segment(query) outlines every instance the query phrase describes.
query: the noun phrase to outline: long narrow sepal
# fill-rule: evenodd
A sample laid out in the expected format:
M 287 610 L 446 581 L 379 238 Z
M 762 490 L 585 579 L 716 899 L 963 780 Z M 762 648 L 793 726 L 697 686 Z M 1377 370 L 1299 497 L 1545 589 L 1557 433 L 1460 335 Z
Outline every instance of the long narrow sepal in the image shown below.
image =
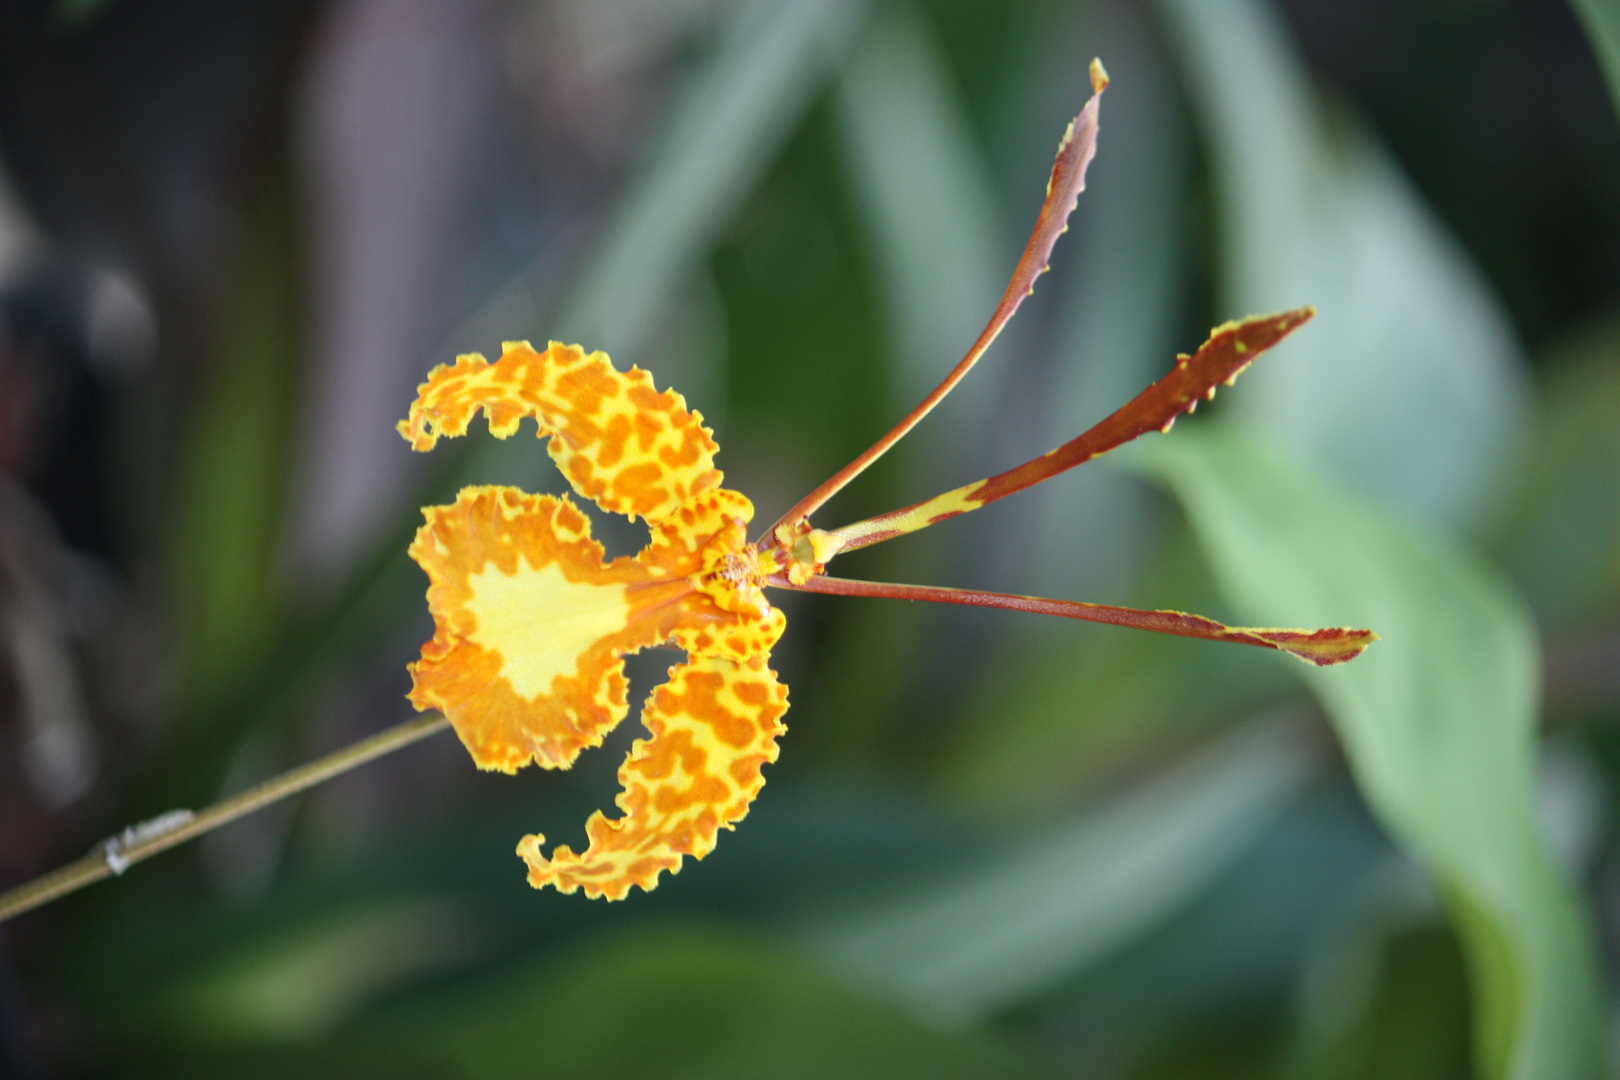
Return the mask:
M 1049 268 L 1049 256 L 1057 240 L 1067 229 L 1067 220 L 1085 186 L 1086 170 L 1095 154 L 1100 97 L 1109 80 L 1099 60 L 1093 59 L 1090 70 L 1094 94 L 1071 123 L 1061 141 L 1037 223 L 995 312 L 964 358 L 926 398 L 872 446 L 788 510 L 766 534 L 766 543 L 779 526 L 791 525 L 805 519 L 896 444 L 952 390 L 984 354 L 1032 290 L 1036 279 Z
M 1314 666 L 1329 666 L 1349 661 L 1362 653 L 1379 636 L 1368 630 L 1346 628 L 1296 629 L 1229 627 L 1201 616 L 1174 611 L 1154 611 L 972 590 L 871 582 L 816 576 L 796 586 L 783 575 L 775 575 L 766 580 L 771 586 L 825 594 L 928 601 L 1038 613 L 1208 640 L 1231 642 L 1284 651 Z
M 1213 398 L 1219 385 L 1230 385 L 1254 360 L 1315 315 L 1314 308 L 1308 307 L 1266 316 L 1254 316 L 1217 327 L 1193 356 L 1180 355 L 1171 371 L 1113 414 L 1076 438 L 1042 456 L 993 477 L 949 491 L 931 499 L 832 531 L 834 550 L 847 551 L 890 539 L 975 509 L 1022 490 L 1101 455 L 1150 431 L 1168 432 L 1178 415 L 1194 412 L 1199 401 Z

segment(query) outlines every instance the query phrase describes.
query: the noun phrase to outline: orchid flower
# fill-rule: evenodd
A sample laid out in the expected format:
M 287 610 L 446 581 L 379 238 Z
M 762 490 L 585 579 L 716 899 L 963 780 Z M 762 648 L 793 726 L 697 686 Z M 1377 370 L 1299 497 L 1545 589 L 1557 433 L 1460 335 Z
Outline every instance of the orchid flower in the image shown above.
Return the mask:
M 1331 665 L 1356 657 L 1377 635 L 1354 629 L 1295 630 L 1230 627 L 1199 616 L 955 589 L 846 580 L 825 576 L 835 555 L 915 531 L 1017 492 L 1175 421 L 1311 317 L 1310 308 L 1229 322 L 1133 400 L 1079 437 L 1024 465 L 899 510 L 826 532 L 809 524 L 811 515 L 915 426 L 976 364 L 1031 289 L 1077 201 L 1096 142 L 1099 101 L 1108 78 L 1093 60 L 1093 95 L 1063 137 L 1034 233 L 989 324 L 956 369 L 889 433 L 750 542 L 751 502 L 723 485 L 711 432 L 677 392 L 656 390 L 647 372 L 618 372 L 606 355 L 552 342 L 544 351 L 509 341 L 496 363 L 471 354 L 432 370 L 399 429 L 417 451 L 431 450 L 440 437 L 460 437 L 481 410 L 493 436 L 507 438 L 529 417 L 576 493 L 608 512 L 646 520 L 651 542 L 637 554 L 607 561 L 584 513 L 569 499 L 496 486 L 465 487 L 451 506 L 431 506 L 409 552 L 427 574 L 435 633 L 411 668 L 415 706 L 444 712 L 479 768 L 512 773 L 529 762 L 566 769 L 629 714 L 624 655 L 665 644 L 687 653 L 644 704 L 640 717 L 651 737 L 636 741 L 619 773 L 618 818 L 593 813 L 583 854 L 563 845 L 545 855 L 542 835 L 524 836 L 517 848 L 532 884 L 616 900 L 713 849 L 719 829 L 735 827 L 763 786 L 762 766 L 776 759 L 788 694 L 767 663 L 786 621 L 765 594 L 767 588 L 925 600 L 1024 610 L 1282 650 L 1314 665 Z

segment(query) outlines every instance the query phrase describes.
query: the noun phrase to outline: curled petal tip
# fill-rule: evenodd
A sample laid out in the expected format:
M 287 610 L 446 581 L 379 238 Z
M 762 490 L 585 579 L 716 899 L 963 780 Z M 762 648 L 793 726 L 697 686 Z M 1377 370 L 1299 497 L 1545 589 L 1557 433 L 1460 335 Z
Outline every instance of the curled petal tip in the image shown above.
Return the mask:
M 1091 83 L 1094 93 L 1100 93 L 1108 86 L 1110 79 L 1099 57 L 1094 59 L 1090 62 L 1089 71 Z
M 568 894 L 582 887 L 590 898 L 624 899 L 633 885 L 651 892 L 663 872 L 677 872 L 686 856 L 701 859 L 713 849 L 718 829 L 730 829 L 745 816 L 764 783 L 761 767 L 777 759 L 776 738 L 787 730 L 779 721 L 787 707 L 787 693 L 760 655 L 739 663 L 716 657 L 695 656 L 671 669 L 671 679 L 651 694 L 641 716 L 652 738 L 636 741 L 618 775 L 623 789 L 616 802 L 623 816 L 611 819 L 597 811 L 586 824 L 590 846 L 580 854 L 563 845 L 546 858 L 541 849 L 543 837 L 525 837 L 516 850 L 529 866 L 528 881 L 537 888 L 550 885 Z
M 683 398 L 672 391 L 657 392 L 649 376 L 638 369 L 620 373 L 605 354 L 555 342 L 538 352 L 526 342 L 508 341 L 494 365 L 475 353 L 462 356 L 453 364 L 434 367 L 399 430 L 417 451 L 431 450 L 440 437 L 462 437 L 474 417 L 482 412 L 494 437 L 505 438 L 517 431 L 523 418 L 534 418 L 538 435 L 549 440 L 548 451 L 577 492 L 605 510 L 655 523 L 668 517 L 689 498 L 716 488 L 722 479 L 712 460 L 718 448 L 699 414 L 687 410 Z

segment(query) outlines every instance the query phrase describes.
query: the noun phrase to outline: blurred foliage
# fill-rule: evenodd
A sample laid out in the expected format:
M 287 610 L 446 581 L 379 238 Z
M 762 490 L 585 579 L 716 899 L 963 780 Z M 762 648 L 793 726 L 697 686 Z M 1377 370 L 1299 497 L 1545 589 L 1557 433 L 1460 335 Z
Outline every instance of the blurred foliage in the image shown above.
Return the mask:
M 1369 805 L 1430 872 L 1452 913 L 1477 974 L 1476 1031 L 1481 1071 L 1488 1075 L 1579 1076 L 1599 1071 L 1601 1039 L 1592 943 L 1571 891 L 1554 862 L 1532 805 L 1536 646 L 1528 615 L 1500 583 L 1468 557 L 1338 494 L 1324 477 L 1295 472 L 1273 446 L 1201 433 L 1133 449 L 1178 492 L 1209 552 L 1219 580 L 1251 622 L 1271 626 L 1283 610 L 1380 627 L 1381 646 L 1340 679 L 1313 672 L 1309 681 L 1334 721 Z
M 1582 18 L 1594 48 L 1602 64 L 1617 111 L 1620 112 L 1620 8 L 1603 0 L 1574 0 L 1573 5 Z
M 1504 559 L 1546 625 L 1562 628 L 1586 627 L 1612 616 L 1620 596 L 1620 387 L 1620 322 L 1610 317 L 1584 328 L 1553 349 L 1543 368 L 1546 374 L 1536 444 L 1522 465 L 1511 516 L 1503 531 Z
M 1039 453 L 1104 415 L 1227 317 L 1312 302 L 1320 318 L 1173 433 L 937 530 L 846 557 L 848 575 L 1005 589 L 1291 625 L 1370 625 L 1384 639 L 1348 669 L 1311 672 L 1284 656 L 1004 613 L 790 595 L 777 665 L 792 691 L 791 733 L 754 813 L 705 861 L 620 905 L 529 891 L 511 846 L 526 831 L 577 844 L 588 811 L 608 804 L 627 729 L 564 775 L 478 776 L 450 738 L 413 749 L 4 928 L 0 941 L 0 1075 L 37 1076 L 585 1076 L 1588 1077 L 1602 1074 L 1620 932 L 1620 360 L 1620 165 L 1614 5 L 1594 0 L 1013 0 L 521 0 L 209 4 L 28 0 L 0 12 L 0 495 L 27 503 L 0 524 L 0 856 L 7 885 L 75 855 L 131 820 L 201 802 L 404 717 L 405 664 L 428 632 L 420 575 L 402 553 L 423 505 L 472 480 L 561 489 L 533 441 L 478 439 L 414 460 L 376 417 L 397 416 L 431 364 L 514 337 L 578 339 L 677 388 L 715 424 L 729 481 L 771 519 L 874 438 L 951 365 L 988 315 L 1033 218 L 1058 134 L 1087 93 L 1085 62 L 1101 54 L 1112 75 L 1090 188 L 1034 297 L 962 391 L 822 515 L 825 525 L 892 508 Z M 47 709 L 24 637 L 65 672 Z M 658 652 L 632 661 L 633 699 L 671 660 Z M 610 552 L 633 550 L 637 529 L 597 519 Z M 352 510 L 350 530 L 318 528 L 318 505 Z
M 1478 271 L 1441 228 L 1353 114 L 1329 119 L 1285 44 L 1284 29 L 1264 5 L 1244 0 L 1166 4 L 1206 118 L 1225 256 L 1218 281 L 1221 306 L 1236 311 L 1282 310 L 1327 295 L 1338 302 L 1318 305 L 1317 341 L 1308 348 L 1285 343 L 1281 362 L 1253 371 L 1237 406 L 1247 420 L 1332 472 L 1391 499 L 1415 515 L 1453 522 L 1477 519 L 1523 414 L 1523 363 L 1506 321 Z

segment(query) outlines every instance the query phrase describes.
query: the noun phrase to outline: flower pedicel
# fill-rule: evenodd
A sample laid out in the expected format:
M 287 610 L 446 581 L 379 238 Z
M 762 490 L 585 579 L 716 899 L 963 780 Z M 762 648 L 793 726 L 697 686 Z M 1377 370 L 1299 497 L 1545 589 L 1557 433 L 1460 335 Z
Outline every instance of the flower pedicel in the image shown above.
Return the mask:
M 909 431 L 972 367 L 1029 293 L 1078 198 L 1094 148 L 1105 73 L 1092 61 L 1093 95 L 1063 138 L 1035 231 L 987 328 L 946 380 L 877 444 L 800 502 L 752 544 L 745 534 L 754 509 L 746 497 L 723 487 L 712 434 L 674 391 L 658 392 L 644 371 L 617 372 L 605 354 L 554 343 L 541 352 L 524 342 L 507 343 L 494 365 L 474 354 L 433 370 L 399 429 L 417 451 L 431 450 L 439 437 L 461 436 L 481 409 L 494 436 L 506 438 L 529 416 L 573 489 L 605 511 L 646 519 L 652 539 L 638 554 L 605 561 L 584 514 L 568 499 L 495 486 L 467 487 L 452 505 L 431 507 L 409 552 L 427 574 L 435 633 L 412 668 L 414 705 L 443 711 L 480 768 L 512 773 L 529 762 L 565 769 L 628 715 L 624 654 L 670 644 L 688 655 L 648 697 L 640 716 L 652 737 L 636 742 L 620 771 L 619 818 L 593 813 L 583 854 L 560 845 L 547 857 L 538 834 L 518 843 L 532 884 L 617 899 L 713 849 L 718 831 L 739 822 L 763 784 L 761 766 L 775 760 L 788 694 L 767 663 L 786 621 L 765 596 L 765 587 L 1011 608 L 1284 650 L 1316 666 L 1356 657 L 1377 635 L 1352 629 L 1293 630 L 1228 627 L 1199 616 L 951 589 L 827 578 L 824 567 L 836 554 L 902 535 L 1022 490 L 1152 430 L 1162 431 L 1313 315 L 1307 308 L 1228 323 L 1135 399 L 1074 440 L 1017 468 L 903 509 L 828 532 L 810 527 L 808 516 Z

